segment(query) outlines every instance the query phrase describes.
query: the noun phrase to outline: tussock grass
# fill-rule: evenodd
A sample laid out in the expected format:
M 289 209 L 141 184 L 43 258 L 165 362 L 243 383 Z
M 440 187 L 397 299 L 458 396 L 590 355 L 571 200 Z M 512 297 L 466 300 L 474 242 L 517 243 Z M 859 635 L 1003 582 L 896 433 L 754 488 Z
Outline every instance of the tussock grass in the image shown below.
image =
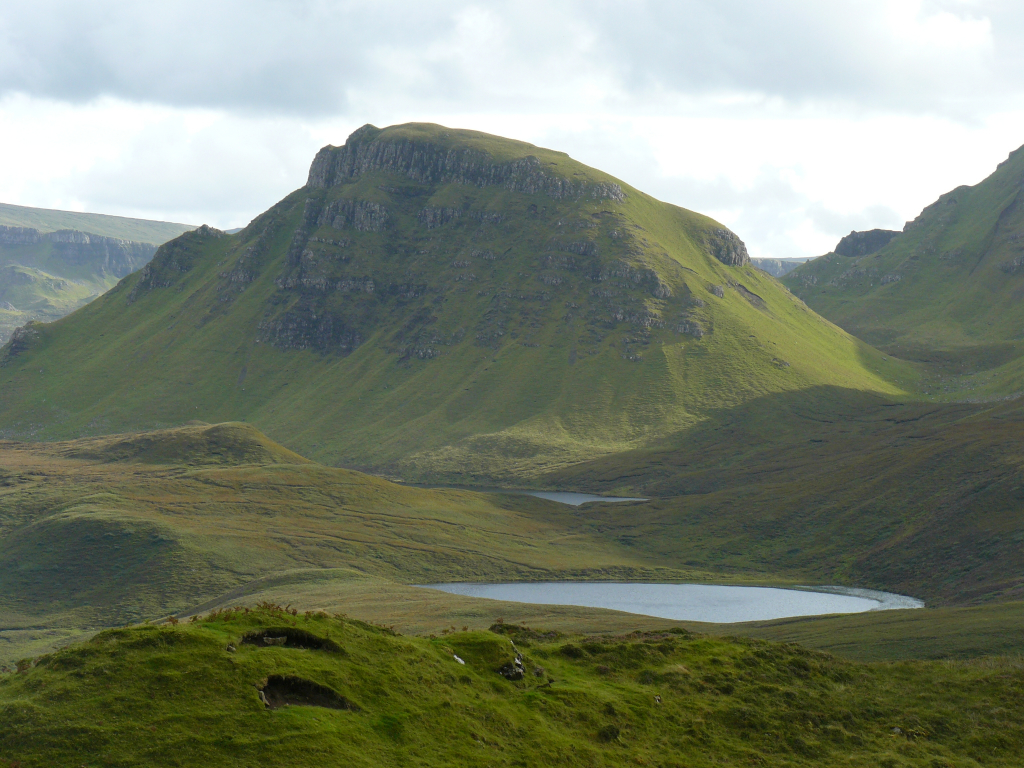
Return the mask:
M 407 637 L 353 619 L 264 607 L 217 612 L 178 626 L 146 626 L 102 632 L 91 641 L 38 659 L 22 672 L 0 677 L 0 742 L 11 765 L 301 765 L 342 760 L 351 765 L 561 765 L 1014 766 L 1024 745 L 1024 674 L 1018 661 L 857 664 L 795 646 L 752 640 L 721 640 L 680 630 L 587 636 L 560 635 L 501 624 L 490 631 L 457 631 L 433 638 Z M 243 634 L 285 623 L 339 643 L 344 653 L 238 644 Z M 513 658 L 513 644 L 523 655 L 528 675 L 518 683 L 504 680 L 496 669 Z M 290 705 L 268 710 L 260 694 L 289 680 Z

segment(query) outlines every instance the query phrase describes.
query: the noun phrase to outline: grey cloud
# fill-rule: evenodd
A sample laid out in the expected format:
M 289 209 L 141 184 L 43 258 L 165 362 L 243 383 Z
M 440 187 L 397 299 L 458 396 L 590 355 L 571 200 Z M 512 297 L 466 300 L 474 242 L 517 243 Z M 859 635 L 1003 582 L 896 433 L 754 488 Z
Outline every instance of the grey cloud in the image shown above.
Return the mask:
M 103 95 L 164 104 L 311 115 L 350 113 L 353 102 L 455 109 L 532 109 L 577 107 L 595 98 L 585 87 L 596 82 L 625 101 L 710 93 L 740 93 L 793 101 L 826 100 L 872 108 L 970 112 L 1022 96 L 1018 78 L 1024 10 L 1002 0 L 924 0 L 917 14 L 895 25 L 889 17 L 900 4 L 881 0 L 780 0 L 771 4 L 753 0 L 565 0 L 548 4 L 529 0 L 475 4 L 466 0 L 432 2 L 291 0 L 227 0 L 220 2 L 135 3 L 124 0 L 39 0 L 31 4 L 9 3 L 0 12 L 0 90 L 80 102 Z M 958 19 L 990 22 L 992 41 L 960 50 L 956 44 L 903 39 L 900 29 L 930 24 L 936 28 Z

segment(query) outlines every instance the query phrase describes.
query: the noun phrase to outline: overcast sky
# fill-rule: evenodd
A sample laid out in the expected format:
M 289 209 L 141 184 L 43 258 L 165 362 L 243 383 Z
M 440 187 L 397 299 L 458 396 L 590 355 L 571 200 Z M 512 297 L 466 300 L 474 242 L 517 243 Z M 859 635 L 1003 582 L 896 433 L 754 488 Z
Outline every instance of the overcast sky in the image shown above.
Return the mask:
M 667 201 L 714 216 L 737 232 L 756 256 L 792 257 L 822 254 L 850 229 L 899 228 L 945 190 L 979 181 L 1024 140 L 1024 3 L 1007 0 L 579 0 L 530 2 L 266 0 L 168 0 L 162 3 L 107 0 L 9 0 L 0 6 L 0 202 L 89 211 L 234 227 L 246 222 L 305 181 L 309 163 L 320 145 L 339 144 L 359 125 L 427 121 L 487 131 L 558 149 Z

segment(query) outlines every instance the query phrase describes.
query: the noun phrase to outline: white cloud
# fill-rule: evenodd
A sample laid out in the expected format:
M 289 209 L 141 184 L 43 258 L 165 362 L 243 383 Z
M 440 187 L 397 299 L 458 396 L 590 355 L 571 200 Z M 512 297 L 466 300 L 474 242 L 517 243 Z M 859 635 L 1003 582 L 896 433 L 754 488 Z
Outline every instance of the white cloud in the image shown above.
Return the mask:
M 506 135 L 563 150 L 661 198 L 714 216 L 733 228 L 762 256 L 816 255 L 853 227 L 896 226 L 954 185 L 977 182 L 1024 139 L 1024 6 L 1004 0 L 777 0 L 555 0 L 402 2 L 395 0 L 187 0 L 158 4 L 113 0 L 39 0 L 0 7 L 0 139 L 10 151 L 0 181 L 0 201 L 234 226 L 243 223 L 304 182 L 309 162 L 318 145 L 341 142 L 358 124 L 430 121 Z

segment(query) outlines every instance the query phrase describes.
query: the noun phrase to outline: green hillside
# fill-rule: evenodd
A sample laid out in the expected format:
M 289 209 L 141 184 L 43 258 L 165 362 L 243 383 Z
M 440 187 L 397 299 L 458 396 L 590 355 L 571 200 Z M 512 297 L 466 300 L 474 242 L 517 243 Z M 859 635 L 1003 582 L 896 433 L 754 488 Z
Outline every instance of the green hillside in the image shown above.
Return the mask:
M 928 363 L 932 372 L 921 384 L 932 397 L 979 399 L 1017 393 L 1024 389 L 1024 348 L 1020 347 L 1024 324 L 1019 295 L 1024 288 L 1024 208 L 1021 189 L 1024 182 L 1024 151 L 1017 150 L 989 177 L 974 187 L 960 187 L 942 196 L 877 253 L 864 256 L 825 255 L 787 274 L 782 281 L 815 310 L 850 332 L 897 357 Z
M 31 228 L 43 233 L 54 232 L 60 230 L 75 230 L 106 237 L 159 245 L 196 227 L 190 225 L 90 213 L 84 213 L 29 207 L 0 203 L 0 225 L 12 227 Z
M 135 627 L 104 632 L 87 643 L 46 656 L 0 679 L 0 748 L 9 766 L 303 766 L 345 763 L 354 766 L 619 766 L 623 765 L 690 766 L 1017 766 L 1024 746 L 1024 685 L 1018 660 L 860 665 L 793 646 L 757 641 L 716 640 L 680 630 L 576 637 L 496 623 L 490 631 L 455 631 L 439 637 L 407 637 L 347 618 L 268 607 L 216 613 L 188 625 Z M 498 672 L 513 666 L 518 651 L 525 675 L 510 681 Z
M 62 318 L 111 288 L 123 277 L 147 263 L 157 249 L 151 244 L 120 240 L 67 230 L 50 233 L 41 233 L 33 229 L 0 226 L 0 344 L 6 343 L 16 328 L 31 322 L 49 322 Z
M 28 329 L 6 353 L 0 368 L 0 435 L 47 440 L 203 421 L 247 420 L 292 448 L 323 463 L 369 468 L 417 479 L 524 482 L 552 468 L 637 447 L 700 422 L 712 410 L 821 385 L 896 394 L 915 384 L 916 369 L 880 354 L 809 311 L 770 277 L 751 266 L 738 237 L 706 217 L 655 200 L 563 154 L 483 134 L 413 123 L 381 130 L 366 125 L 340 147 L 325 147 L 313 162 L 309 182 L 231 237 L 204 227 L 163 246 L 150 265 L 68 319 Z

